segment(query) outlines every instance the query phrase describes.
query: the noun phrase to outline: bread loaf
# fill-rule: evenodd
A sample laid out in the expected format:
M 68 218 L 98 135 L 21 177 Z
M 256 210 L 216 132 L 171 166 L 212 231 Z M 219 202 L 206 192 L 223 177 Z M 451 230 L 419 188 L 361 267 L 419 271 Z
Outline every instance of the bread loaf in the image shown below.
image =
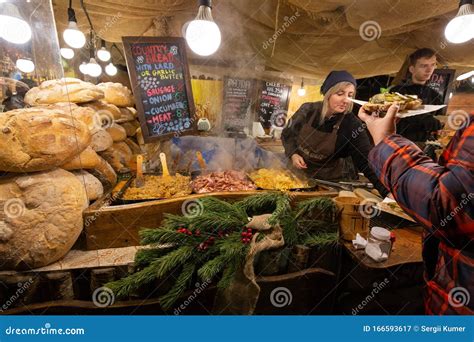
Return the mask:
M 71 248 L 80 234 L 83 226 L 82 212 L 87 207 L 87 197 L 83 186 L 73 174 L 61 169 L 56 169 L 47 171 L 34 173 L 0 180 L 0 212 L 0 270 L 18 270 L 35 268 L 45 266 L 54 262 L 63 257 Z
M 103 151 L 109 148 L 113 145 L 113 140 L 111 136 L 106 130 L 102 129 L 95 132 L 92 136 L 92 138 L 90 146 L 94 151 L 99 152 Z
M 99 179 L 91 174 L 84 170 L 78 170 L 73 172 L 76 177 L 84 187 L 87 196 L 89 201 L 95 200 L 99 198 L 103 195 L 104 189 L 102 184 Z
M 120 107 L 132 107 L 134 104 L 133 96 L 130 90 L 126 87 L 119 83 L 108 82 L 104 83 L 101 83 L 97 85 L 104 93 L 104 100 L 108 103 L 113 104 Z
M 132 137 L 136 135 L 137 134 L 137 130 L 140 126 L 139 122 L 135 120 L 133 121 L 127 122 L 120 124 L 125 130 L 128 137 Z
M 25 108 L 3 113 L 0 117 L 0 170 L 14 172 L 27 172 L 47 170 L 61 165 L 70 160 L 83 151 L 91 143 L 91 135 L 87 126 L 82 121 L 76 120 L 62 111 L 43 108 Z
M 69 102 L 61 102 L 56 104 L 48 105 L 42 105 L 34 107 L 36 108 L 44 108 L 52 110 L 61 111 L 66 115 L 72 116 L 76 120 L 81 121 L 87 125 L 91 133 L 92 134 L 101 128 L 101 121 L 97 114 L 95 110 L 91 108 L 78 106 L 77 104 Z
M 98 100 L 100 101 L 95 101 L 83 104 L 82 105 L 82 106 L 90 108 L 94 110 L 100 114 L 104 117 L 103 119 L 106 117 L 110 117 L 111 121 L 120 119 L 122 115 L 120 109 L 116 106 L 112 104 L 109 104 L 102 100 Z
M 118 123 L 123 123 L 131 121 L 136 121 L 135 117 L 132 112 L 132 110 L 131 112 L 129 108 L 120 108 L 121 116 L 118 120 L 115 121 Z
M 127 136 L 127 134 L 124 128 L 119 125 L 114 123 L 110 127 L 106 128 L 106 130 L 111 136 L 114 142 L 120 142 L 126 140 Z
M 133 155 L 139 154 L 143 153 L 142 152 L 139 145 L 136 142 L 129 138 L 128 137 L 125 141 L 125 142 L 131 150 Z
M 62 165 L 61 167 L 67 170 L 74 170 L 85 169 L 91 172 L 95 176 L 104 184 L 108 187 L 112 187 L 116 184 L 117 180 L 117 176 L 113 168 L 90 147 L 88 147 L 78 156 L 72 160 L 67 163 Z
M 24 99 L 27 104 L 34 106 L 44 104 L 52 104 L 60 102 L 66 102 L 81 103 L 98 100 L 104 97 L 104 92 L 97 86 L 91 83 L 82 81 L 82 80 L 74 78 L 64 78 L 62 79 L 45 81 L 38 87 L 34 87 L 27 92 Z
M 125 142 L 121 142 L 117 143 L 114 143 L 112 147 L 100 153 L 100 154 L 113 168 L 116 172 L 121 173 L 126 173 L 130 171 L 130 164 L 133 156 L 131 150 Z

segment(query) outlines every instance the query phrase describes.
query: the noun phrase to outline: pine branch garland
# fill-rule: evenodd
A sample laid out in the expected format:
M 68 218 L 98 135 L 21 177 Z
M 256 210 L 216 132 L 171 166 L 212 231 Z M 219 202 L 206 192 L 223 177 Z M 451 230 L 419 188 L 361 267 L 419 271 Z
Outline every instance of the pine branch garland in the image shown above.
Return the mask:
M 338 239 L 338 233 L 336 232 L 332 232 L 330 233 L 323 233 L 310 235 L 305 238 L 304 243 L 306 245 L 310 247 L 316 246 L 321 247 L 328 245 L 335 244 L 337 243 Z
M 177 300 L 182 293 L 189 287 L 196 269 L 196 263 L 186 263 L 182 268 L 181 272 L 174 285 L 169 292 L 159 298 L 161 307 L 166 310 L 172 307 L 172 306 Z
M 139 235 L 141 240 L 141 244 L 144 245 L 170 244 L 174 244 L 179 243 L 183 244 L 190 240 L 190 236 L 177 232 L 177 230 L 168 228 L 162 228 L 160 229 L 143 229 L 139 231 Z
M 186 263 L 187 260 L 192 257 L 194 252 L 195 248 L 194 246 L 183 246 L 163 256 L 156 260 L 158 264 L 156 271 L 156 277 L 159 278 L 163 277 L 174 269 Z
M 162 247 L 158 248 L 147 248 L 138 250 L 135 256 L 135 258 L 134 262 L 136 267 L 141 268 L 142 268 L 148 265 L 153 261 L 166 254 L 171 251 L 174 247 Z
M 311 199 L 298 203 L 297 207 L 296 220 L 302 216 L 311 214 L 315 210 L 328 214 L 333 217 L 337 211 L 336 205 L 331 198 L 323 197 L 316 197 L 318 198 Z

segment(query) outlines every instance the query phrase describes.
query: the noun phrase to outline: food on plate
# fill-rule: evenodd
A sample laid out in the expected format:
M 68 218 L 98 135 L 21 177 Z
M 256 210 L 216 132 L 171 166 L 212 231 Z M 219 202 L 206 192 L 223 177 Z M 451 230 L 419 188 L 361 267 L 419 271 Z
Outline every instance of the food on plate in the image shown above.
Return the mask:
M 174 176 L 165 177 L 157 175 L 145 175 L 144 178 L 145 182 L 144 186 L 139 188 L 135 187 L 135 179 L 129 188 L 127 188 L 122 198 L 125 200 L 138 200 L 145 199 L 168 198 L 183 196 L 189 195 L 192 191 L 190 183 L 190 177 L 177 174 Z
M 214 172 L 204 175 L 198 176 L 192 183 L 192 188 L 195 193 L 203 193 L 227 191 L 238 191 L 255 190 L 256 186 L 251 182 L 243 172 L 231 170 L 229 171 L 218 172 Z
M 380 93 L 382 94 L 377 94 L 370 98 L 368 103 L 364 104 L 363 107 L 367 112 L 372 113 L 384 114 L 394 102 L 398 103 L 400 107 L 400 111 L 407 110 L 412 110 L 419 109 L 422 105 L 422 100 L 415 95 L 403 95 L 399 93 Z
M 256 186 L 263 189 L 280 190 L 284 190 L 300 188 L 305 188 L 309 186 L 306 182 L 299 179 L 294 175 L 288 171 L 284 170 L 272 169 L 263 169 L 265 168 L 252 172 L 250 175 L 251 180 L 255 183 Z

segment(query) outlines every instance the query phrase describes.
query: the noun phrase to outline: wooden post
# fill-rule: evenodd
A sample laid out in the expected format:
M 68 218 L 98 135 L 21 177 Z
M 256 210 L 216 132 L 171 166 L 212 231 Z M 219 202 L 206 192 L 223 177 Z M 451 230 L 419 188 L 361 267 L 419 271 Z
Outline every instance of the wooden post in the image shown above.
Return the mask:
M 48 283 L 48 288 L 49 292 L 48 296 L 49 300 L 70 300 L 74 299 L 74 293 L 73 286 L 72 277 L 70 272 L 52 272 L 46 274 L 45 277 Z

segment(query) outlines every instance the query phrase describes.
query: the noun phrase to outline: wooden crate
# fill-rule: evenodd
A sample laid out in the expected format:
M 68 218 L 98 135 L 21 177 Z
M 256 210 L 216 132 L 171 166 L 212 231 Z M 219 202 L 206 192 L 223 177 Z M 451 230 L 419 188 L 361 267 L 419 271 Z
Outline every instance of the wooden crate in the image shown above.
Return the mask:
M 178 198 L 168 199 L 131 204 L 110 206 L 109 204 L 111 196 L 117 193 L 117 188 L 105 195 L 83 212 L 84 222 L 83 248 L 90 250 L 131 246 L 139 245 L 139 230 L 143 228 L 155 228 L 159 227 L 166 213 L 177 214 L 181 214 L 184 201 L 198 200 L 199 198 L 211 196 L 224 200 L 235 201 L 240 200 L 248 196 L 254 195 L 263 192 L 259 191 L 226 192 L 203 194 L 196 194 Z M 325 191 L 303 192 L 291 192 L 291 197 L 294 203 L 311 198 L 324 196 L 331 197 L 337 196 L 337 192 L 324 190 Z

